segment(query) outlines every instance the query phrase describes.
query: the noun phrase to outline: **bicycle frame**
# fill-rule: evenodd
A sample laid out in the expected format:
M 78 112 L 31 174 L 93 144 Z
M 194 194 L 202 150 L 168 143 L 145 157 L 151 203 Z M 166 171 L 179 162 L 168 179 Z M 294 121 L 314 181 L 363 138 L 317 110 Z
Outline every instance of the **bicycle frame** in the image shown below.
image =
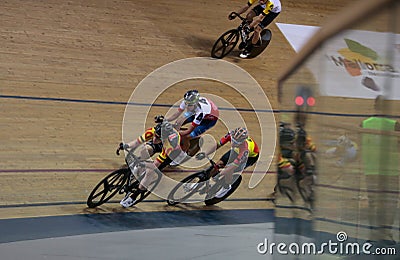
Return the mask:
M 242 21 L 240 25 L 239 25 L 237 29 L 241 38 L 241 42 L 246 44 L 250 37 L 249 36 L 244 30 L 246 26 L 249 26 L 249 24 L 246 18 L 243 17 L 239 14 L 235 12 L 230 13 L 234 15 L 235 15 L 235 19 L 237 17 Z

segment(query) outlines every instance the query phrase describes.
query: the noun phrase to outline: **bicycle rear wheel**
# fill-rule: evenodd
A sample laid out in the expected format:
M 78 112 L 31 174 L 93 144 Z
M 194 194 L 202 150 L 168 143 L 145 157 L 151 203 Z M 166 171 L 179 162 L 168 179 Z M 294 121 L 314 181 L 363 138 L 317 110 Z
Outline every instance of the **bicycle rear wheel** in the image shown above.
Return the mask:
M 198 191 L 204 184 L 205 171 L 200 171 L 202 172 L 195 173 L 191 175 L 190 175 L 179 182 L 171 191 L 168 196 L 167 203 L 172 206 L 185 201 Z
M 214 44 L 211 51 L 211 57 L 215 58 L 220 59 L 224 57 L 230 53 L 234 48 L 238 42 L 239 40 L 239 31 L 236 29 L 231 29 L 220 36 Z
M 234 177 L 233 177 L 235 181 L 231 184 L 231 188 L 228 192 L 227 194 L 220 198 L 216 198 L 215 195 L 222 187 L 223 183 L 223 179 L 221 179 L 218 181 L 213 185 L 208 193 L 207 197 L 210 198 L 205 200 L 205 204 L 208 206 L 209 205 L 213 205 L 218 203 L 224 200 L 230 196 L 239 186 L 242 180 L 242 176 L 240 175 L 234 175 Z
M 94 208 L 103 204 L 110 200 L 117 192 L 119 192 L 124 185 L 130 173 L 130 169 L 126 168 L 121 168 L 111 173 L 101 180 L 95 187 L 90 194 L 87 200 L 87 204 L 89 208 Z

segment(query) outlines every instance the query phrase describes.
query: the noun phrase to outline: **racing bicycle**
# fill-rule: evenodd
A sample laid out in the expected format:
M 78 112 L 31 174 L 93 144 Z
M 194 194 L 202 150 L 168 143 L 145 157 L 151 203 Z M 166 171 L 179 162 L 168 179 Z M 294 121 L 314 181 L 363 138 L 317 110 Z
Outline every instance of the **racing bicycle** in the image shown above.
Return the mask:
M 125 159 L 126 165 L 112 172 L 102 179 L 92 190 L 87 199 L 87 206 L 90 208 L 94 208 L 107 202 L 117 194 L 122 195 L 123 193 L 126 199 L 129 196 L 137 190 L 141 181 L 144 177 L 146 173 L 145 166 L 146 168 L 146 163 L 150 163 L 152 162 L 141 160 L 140 158 L 133 154 L 133 150 L 125 149 L 127 153 Z M 161 173 L 157 172 L 157 178 L 150 183 L 146 192 L 140 194 L 136 200 L 134 205 L 144 200 L 151 193 L 161 180 Z M 137 176 L 132 172 L 139 172 L 142 173 Z M 117 150 L 117 155 L 119 155 L 119 150 Z
M 235 47 L 240 39 L 239 50 L 243 50 L 251 39 L 250 32 L 249 24 L 246 18 L 235 12 L 233 12 L 229 15 L 234 18 L 238 17 L 242 21 L 237 28 L 231 29 L 225 32 L 217 39 L 212 48 L 211 53 L 211 57 L 221 59 L 228 55 Z M 254 47 L 249 57 L 250 58 L 256 57 L 259 54 L 268 46 L 272 37 L 272 32 L 268 29 L 264 29 L 261 33 L 261 42 L 258 46 L 254 46 Z
M 233 182 L 230 189 L 227 194 L 220 198 L 216 198 L 215 195 L 222 187 L 224 184 L 224 177 L 219 174 L 218 166 L 216 164 L 213 160 L 208 158 L 211 165 L 207 168 L 192 174 L 181 180 L 171 191 L 168 196 L 167 201 L 168 205 L 175 205 L 179 203 L 185 202 L 189 202 L 191 197 L 195 196 L 199 198 L 204 201 L 206 205 L 213 205 L 218 203 L 224 200 L 230 196 L 239 186 L 242 180 L 242 176 L 238 173 L 233 175 Z M 214 174 L 211 174 L 215 168 L 218 171 Z

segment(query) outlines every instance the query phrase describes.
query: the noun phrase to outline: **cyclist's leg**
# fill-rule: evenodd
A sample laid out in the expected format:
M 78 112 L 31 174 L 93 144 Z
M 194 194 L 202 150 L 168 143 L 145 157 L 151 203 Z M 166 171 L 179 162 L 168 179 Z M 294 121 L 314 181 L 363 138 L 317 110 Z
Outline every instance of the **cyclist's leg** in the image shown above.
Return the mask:
M 246 18 L 247 22 L 250 24 L 253 20 L 255 16 L 257 16 L 262 13 L 263 9 L 261 6 L 262 5 L 256 5 L 252 10 L 247 13 Z
M 198 136 L 202 134 L 213 127 L 214 127 L 217 122 L 217 120 L 203 120 L 200 125 L 199 125 L 190 133 L 190 137 L 193 138 Z
M 303 172 L 305 176 L 311 176 L 315 175 L 315 153 L 310 151 L 303 151 L 301 157 L 301 159 L 304 164 L 304 172 Z
M 148 142 L 147 142 L 145 146 L 145 149 L 141 150 L 140 155 L 141 158 L 144 159 L 148 159 L 154 155 L 156 153 L 160 153 L 162 150 L 162 142 L 158 143 L 155 143 L 152 141 Z
M 213 177 L 220 172 L 217 170 L 220 169 L 225 168 L 225 167 L 227 164 L 228 163 L 231 152 L 231 150 L 230 150 L 220 157 L 220 158 L 216 164 L 218 168 L 211 171 L 211 176 Z
M 258 155 L 254 157 L 248 157 L 247 161 L 246 162 L 244 169 L 245 167 L 245 169 L 253 165 L 258 161 L 259 157 L 259 155 Z
M 261 22 L 254 28 L 254 32 L 251 44 L 249 45 L 248 46 L 247 50 L 250 51 L 252 50 L 254 44 L 255 45 L 256 45 L 260 39 L 260 37 L 262 30 L 268 26 L 280 13 L 275 13 L 271 12 L 266 15 L 265 16 Z
M 188 142 L 188 146 L 187 151 L 182 148 L 185 152 L 186 151 L 189 156 L 193 156 L 200 150 L 200 146 L 199 141 L 201 137 L 197 136 L 199 137 L 191 138 L 189 136 Z

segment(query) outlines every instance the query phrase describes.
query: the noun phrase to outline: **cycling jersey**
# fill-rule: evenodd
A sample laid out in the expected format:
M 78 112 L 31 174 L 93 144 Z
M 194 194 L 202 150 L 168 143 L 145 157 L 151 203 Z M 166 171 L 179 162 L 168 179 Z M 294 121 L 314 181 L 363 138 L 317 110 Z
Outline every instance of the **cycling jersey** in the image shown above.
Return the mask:
M 274 13 L 280 13 L 281 11 L 281 4 L 279 0 L 269 0 L 264 4 L 260 4 L 260 6 L 264 9 L 263 14 L 266 15 L 271 12 Z M 249 0 L 248 3 L 249 6 L 253 5 L 254 3 L 258 1 L 259 0 Z
M 300 155 L 293 150 L 291 149 L 281 149 L 280 147 L 278 155 L 278 168 L 282 169 L 283 168 L 287 168 L 294 164 L 297 158 L 298 161 L 299 160 L 298 155 Z M 305 141 L 304 150 L 310 152 L 316 152 L 316 146 L 314 142 L 312 141 L 311 137 L 307 136 Z M 303 166 L 303 162 L 297 162 L 300 163 L 300 164 L 301 169 Z M 292 148 L 295 149 L 295 147 Z
M 183 156 L 182 153 L 185 154 L 182 150 L 180 145 L 181 143 L 181 136 L 174 128 L 173 133 L 169 134 L 167 138 L 163 141 L 163 147 L 162 151 L 156 159 L 158 162 L 163 163 L 168 157 L 172 160 L 174 160 L 181 156 Z
M 154 127 L 146 129 L 146 131 L 140 136 L 139 136 L 137 140 L 139 144 L 141 144 L 148 141 L 152 140 L 155 135 L 155 128 Z
M 203 120 L 213 121 L 217 121 L 219 116 L 219 114 L 218 107 L 210 100 L 206 98 L 202 97 L 200 97 L 198 105 L 193 112 L 194 116 L 194 120 L 192 121 L 192 125 L 197 126 L 201 124 Z M 177 109 L 180 111 L 184 111 L 187 107 L 187 106 L 184 101 L 182 101 L 179 108 Z
M 256 143 L 250 136 L 246 140 L 237 147 L 232 147 L 231 150 L 233 150 L 237 155 L 236 159 L 232 162 L 234 163 L 232 164 L 239 165 L 247 161 L 247 158 L 251 158 L 258 157 L 259 151 L 258 145 Z M 220 146 L 221 146 L 227 143 L 227 142 L 231 142 L 231 136 L 229 132 L 228 134 L 221 138 L 219 142 Z

